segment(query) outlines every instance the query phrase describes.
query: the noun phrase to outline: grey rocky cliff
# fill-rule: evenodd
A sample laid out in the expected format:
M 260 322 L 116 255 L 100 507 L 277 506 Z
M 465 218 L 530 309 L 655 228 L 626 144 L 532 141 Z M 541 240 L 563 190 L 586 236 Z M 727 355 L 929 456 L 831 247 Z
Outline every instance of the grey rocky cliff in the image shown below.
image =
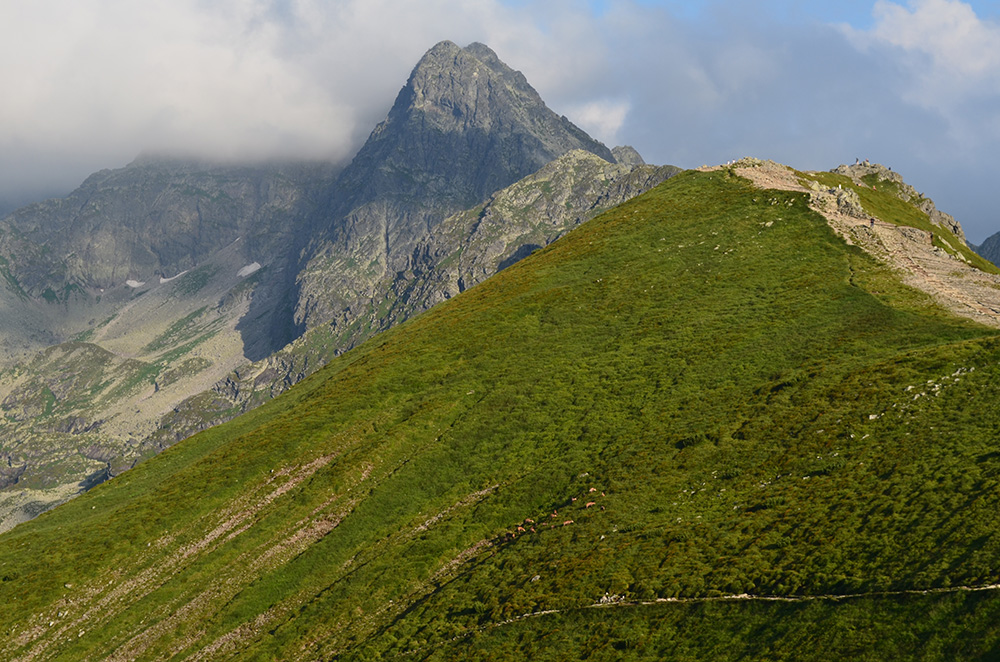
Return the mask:
M 113 313 L 109 308 L 110 291 L 125 289 L 126 282 L 147 283 L 172 278 L 211 262 L 217 254 L 227 250 L 231 260 L 270 267 L 272 275 L 286 274 L 310 238 L 314 216 L 337 171 L 330 163 L 229 165 L 142 156 L 127 167 L 95 173 L 67 197 L 33 204 L 18 210 L 0 222 L 0 348 L 0 358 L 40 346 L 62 342 L 85 330 L 91 319 Z M 253 293 L 251 324 L 245 323 L 239 328 L 247 358 L 260 358 L 287 344 L 299 333 L 295 328 L 287 289 L 278 278 L 271 278 Z M 29 339 L 44 334 L 44 341 L 33 343 Z M 28 318 L 32 329 L 21 329 Z
M 971 246 L 979 255 L 990 261 L 994 264 L 1000 266 L 1000 231 L 986 238 L 983 243 L 977 246 Z
M 631 146 L 617 146 L 612 149 L 612 153 L 617 163 L 630 166 L 646 165 L 646 163 L 637 150 Z
M 852 165 L 841 165 L 831 171 L 849 177 L 856 183 L 861 185 L 876 186 L 880 183 L 888 183 L 891 191 L 904 201 L 913 204 L 926 214 L 932 223 L 948 230 L 964 243 L 966 243 L 964 232 L 959 223 L 954 217 L 937 209 L 932 200 L 925 197 L 913 187 L 905 182 L 900 174 L 880 164 L 862 162 Z
M 506 67 L 489 48 L 479 43 L 462 48 L 448 41 L 437 44 L 419 61 L 384 121 L 379 124 L 330 192 L 327 226 L 308 253 L 309 259 L 299 277 L 295 322 L 307 329 L 344 315 L 358 317 L 374 294 L 373 283 L 415 267 L 415 247 L 439 223 L 452 214 L 474 206 L 494 192 L 512 184 L 572 149 L 583 149 L 611 162 L 615 160 L 609 149 L 548 108 L 521 73 Z
M 59 294 L 71 286 L 90 291 L 118 286 L 128 279 L 147 280 L 155 276 L 170 277 L 201 264 L 208 256 L 240 238 L 245 259 L 269 264 L 272 256 L 283 251 L 293 235 L 301 231 L 318 195 L 333 177 L 333 166 L 300 164 L 281 166 L 232 166 L 146 157 L 141 157 L 125 168 L 96 172 L 67 197 L 29 205 L 12 213 L 0 226 L 0 251 L 10 263 L 12 274 L 27 294 L 40 297 L 47 289 Z

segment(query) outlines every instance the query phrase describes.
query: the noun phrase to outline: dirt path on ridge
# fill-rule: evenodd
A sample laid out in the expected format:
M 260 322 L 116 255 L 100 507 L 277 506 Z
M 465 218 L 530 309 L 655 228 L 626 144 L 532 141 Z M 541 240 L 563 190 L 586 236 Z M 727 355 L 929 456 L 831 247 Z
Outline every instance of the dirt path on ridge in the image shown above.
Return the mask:
M 931 243 L 930 234 L 915 228 L 899 226 L 877 219 L 872 227 L 869 218 L 861 218 L 845 213 L 838 204 L 836 191 L 816 190 L 803 186 L 792 169 L 772 161 L 764 161 L 762 165 L 750 167 L 734 167 L 736 174 L 747 179 L 760 188 L 810 193 L 810 207 L 826 218 L 828 223 L 848 244 L 857 245 L 901 274 L 905 283 L 930 295 L 942 306 L 954 313 L 992 327 L 1000 328 L 1000 276 L 983 272 Z M 720 169 L 726 166 L 698 168 L 704 172 Z M 951 243 L 960 243 L 956 237 Z

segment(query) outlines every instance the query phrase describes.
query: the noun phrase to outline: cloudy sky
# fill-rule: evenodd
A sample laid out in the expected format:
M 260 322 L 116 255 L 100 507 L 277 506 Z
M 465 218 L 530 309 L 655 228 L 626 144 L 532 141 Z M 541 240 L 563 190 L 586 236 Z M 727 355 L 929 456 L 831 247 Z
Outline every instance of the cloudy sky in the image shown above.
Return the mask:
M 802 169 L 828 169 L 861 157 L 889 165 L 961 222 L 975 243 L 1000 230 L 994 195 L 1000 145 L 1000 4 L 994 0 L 741 0 L 692 2 L 688 0 L 177 0 L 0 0 L 0 91 L 0 207 L 71 190 L 91 171 L 124 166 L 142 151 L 170 150 L 233 159 L 280 157 L 348 159 L 387 110 L 417 59 L 437 41 L 485 42 L 509 65 L 523 72 L 553 110 L 566 115 L 609 145 L 632 144 L 651 162 L 693 167 L 747 155 L 774 159 Z

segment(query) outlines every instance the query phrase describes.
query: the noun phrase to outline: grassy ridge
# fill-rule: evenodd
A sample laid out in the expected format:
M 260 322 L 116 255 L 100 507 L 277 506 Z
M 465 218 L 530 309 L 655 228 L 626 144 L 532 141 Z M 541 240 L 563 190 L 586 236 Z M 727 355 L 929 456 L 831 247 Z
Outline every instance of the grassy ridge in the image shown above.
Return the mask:
M 146 660 L 167 654 L 246 659 L 505 656 L 595 650 L 641 656 L 669 650 L 734 659 L 756 630 L 793 645 L 820 624 L 861 619 L 857 603 L 819 602 L 804 606 L 721 603 L 585 610 L 598 600 L 637 601 L 746 592 L 781 595 L 846 594 L 990 583 L 1000 574 L 1000 538 L 993 530 L 1000 465 L 994 446 L 1000 348 L 994 332 L 943 314 L 860 252 L 838 240 L 800 194 L 753 191 L 746 182 L 718 173 L 687 173 L 587 224 L 467 293 L 345 355 L 277 400 L 232 422 L 198 435 L 63 507 L 0 537 L 0 655 L 73 659 L 111 654 Z M 886 623 L 885 651 L 936 629 L 920 605 L 937 599 L 959 620 L 971 607 L 948 594 L 930 599 L 868 598 Z M 549 609 L 561 612 L 496 627 L 522 615 Z M 976 594 L 977 609 L 997 610 L 991 594 Z M 583 623 L 609 635 L 590 641 L 580 627 Z M 857 646 L 846 638 L 830 649 L 847 653 Z M 975 650 L 997 645 L 992 633 Z

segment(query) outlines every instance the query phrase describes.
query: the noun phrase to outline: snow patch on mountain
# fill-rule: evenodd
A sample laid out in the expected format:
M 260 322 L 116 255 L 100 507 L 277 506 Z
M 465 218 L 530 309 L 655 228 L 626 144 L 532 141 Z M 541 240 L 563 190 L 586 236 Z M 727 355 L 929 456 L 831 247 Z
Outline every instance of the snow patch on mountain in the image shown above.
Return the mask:
M 237 276 L 242 278 L 250 275 L 258 271 L 262 266 L 256 261 L 252 263 L 243 267 L 237 272 Z

